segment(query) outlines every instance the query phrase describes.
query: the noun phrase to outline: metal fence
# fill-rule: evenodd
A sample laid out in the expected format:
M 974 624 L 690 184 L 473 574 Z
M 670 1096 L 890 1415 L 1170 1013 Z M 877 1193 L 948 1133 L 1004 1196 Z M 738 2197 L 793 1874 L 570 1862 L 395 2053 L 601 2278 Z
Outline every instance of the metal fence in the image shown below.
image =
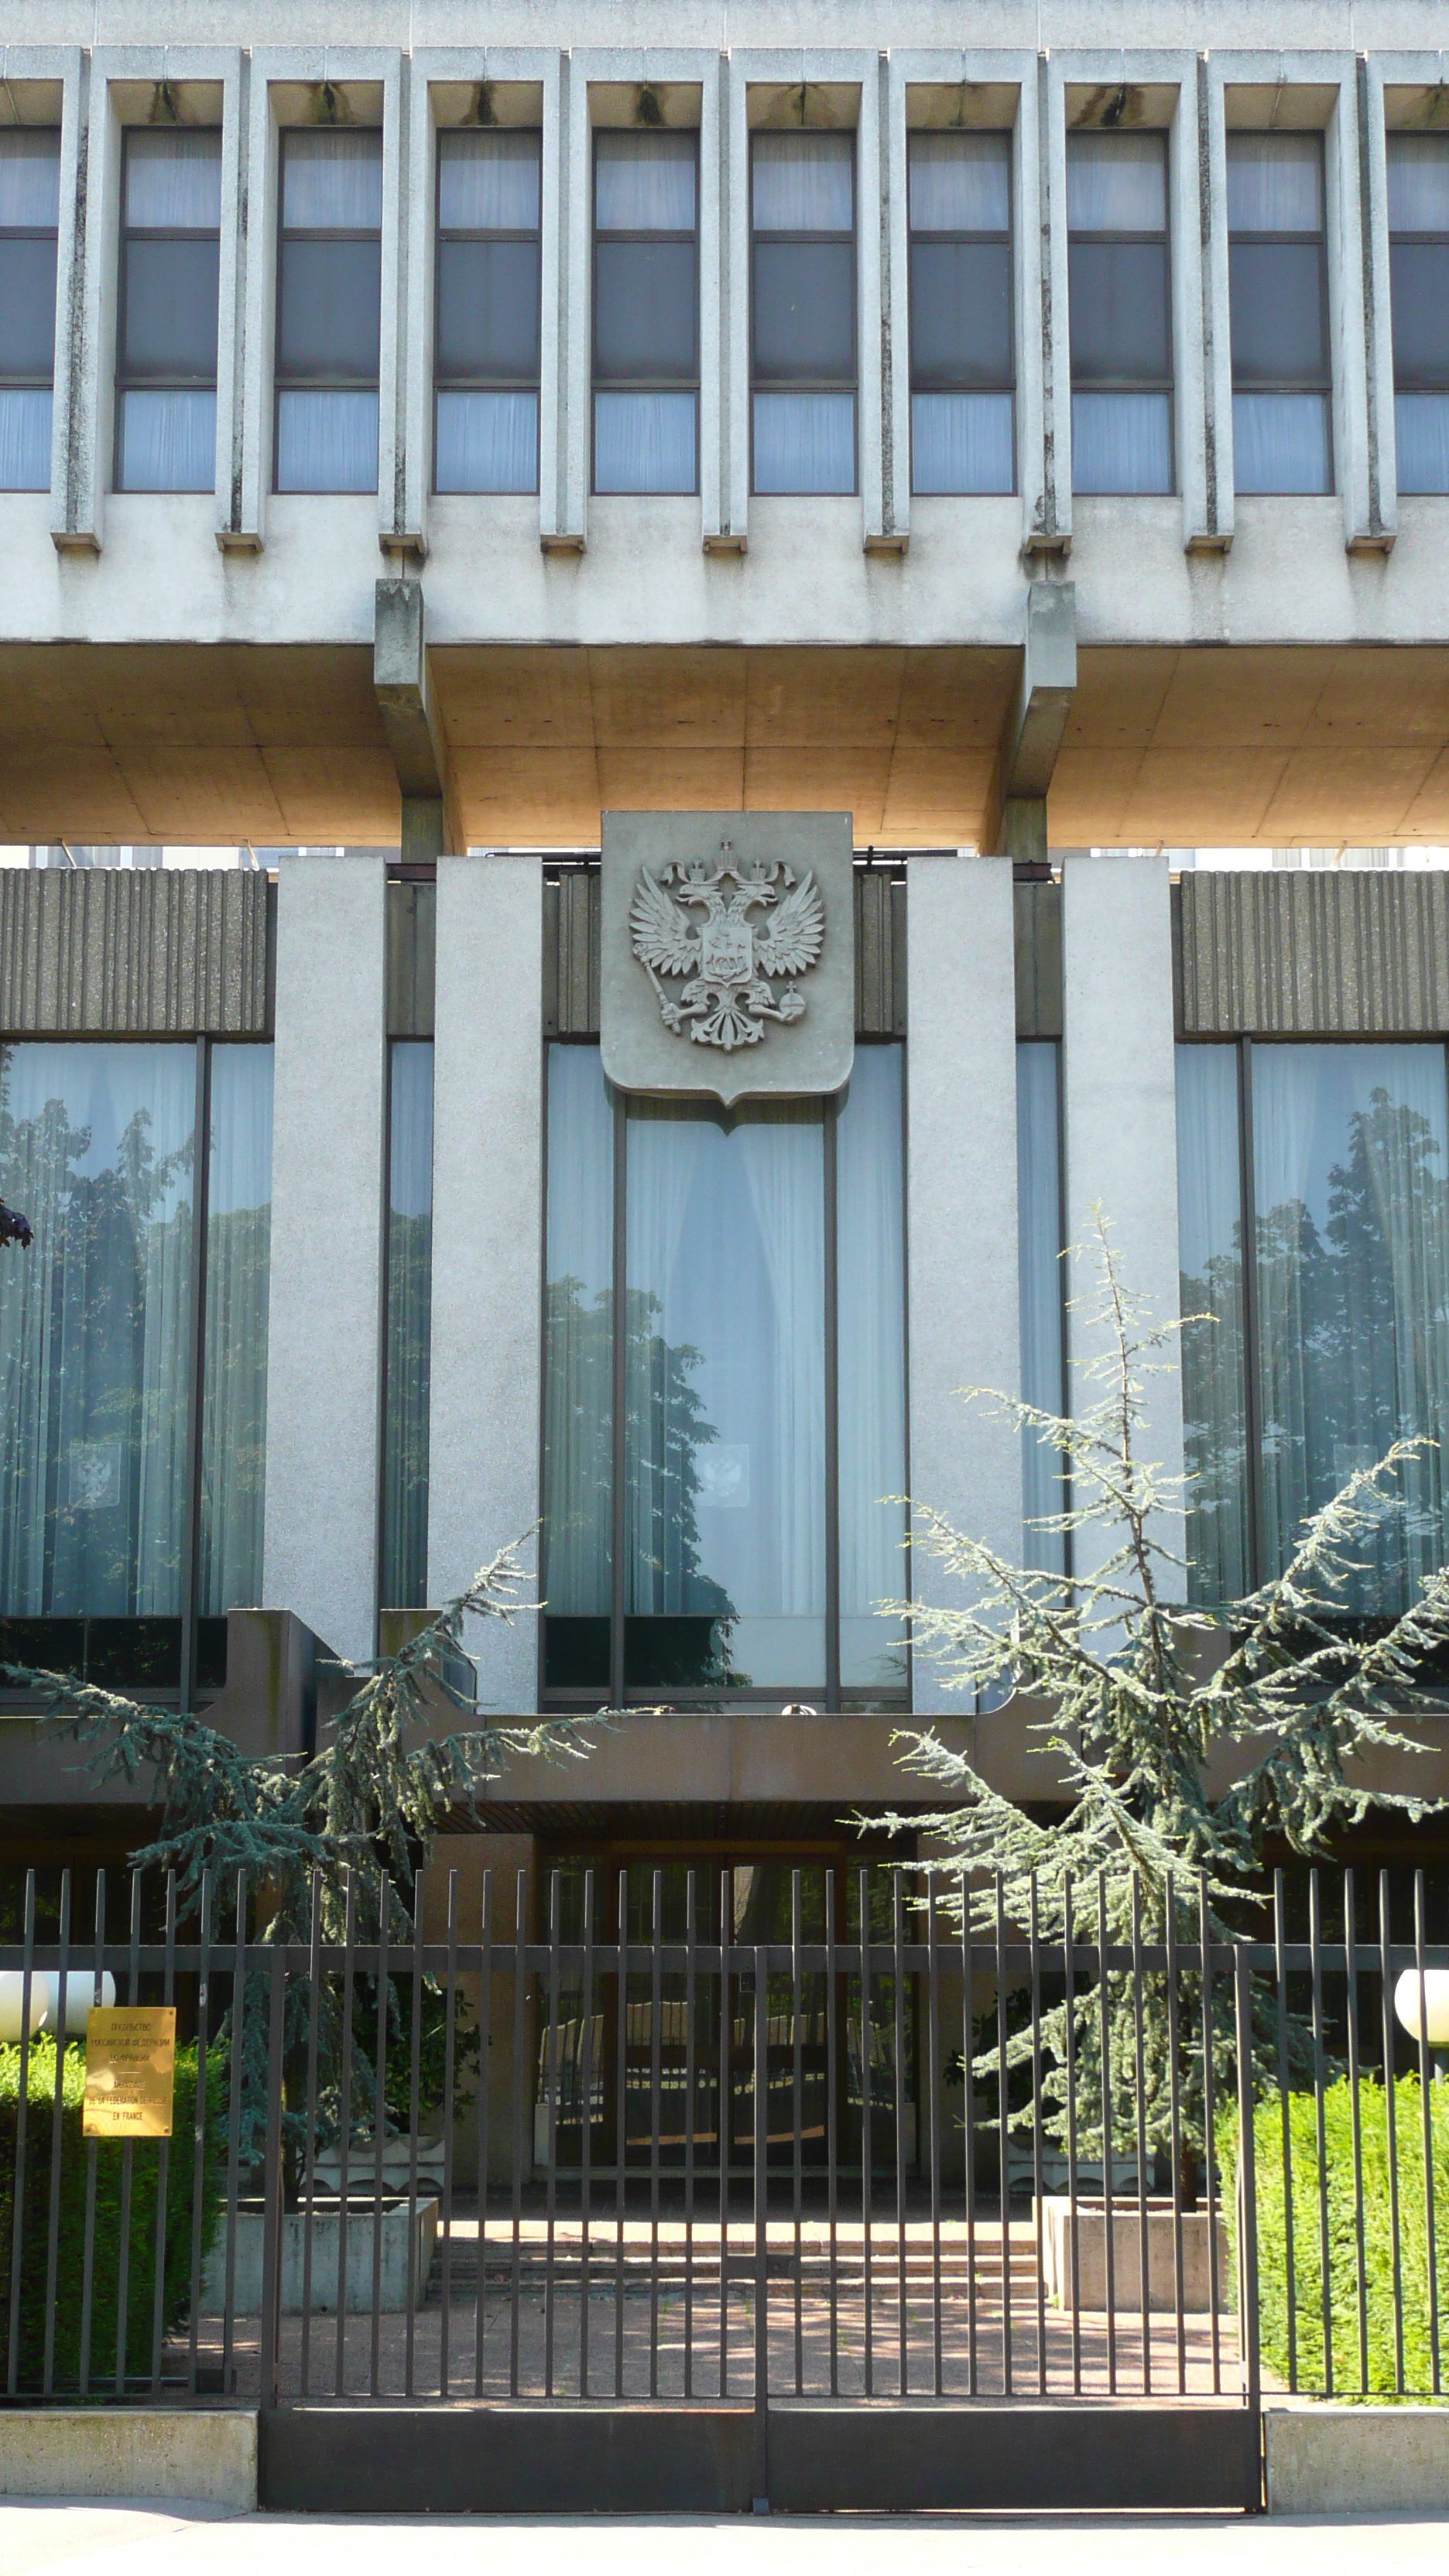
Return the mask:
M 780 1920 L 753 1938 L 735 1874 L 665 1865 L 618 1876 L 581 1868 L 483 1886 L 467 1921 L 455 1873 L 363 1915 L 348 1890 L 343 1937 L 326 1940 L 319 1887 L 308 1940 L 273 1943 L 255 1890 L 209 1888 L 185 1921 L 169 1879 L 0 1890 L 0 2006 L 20 2035 L 0 2050 L 0 2315 L 8 2396 L 250 2400 L 268 2411 L 389 2401 L 754 2407 L 883 2400 L 915 2410 L 992 2398 L 1259 2405 L 1265 2391 L 1440 2394 L 1449 2226 L 1449 2083 L 1437 2081 L 1430 2026 L 1449 1951 L 1425 1933 L 1446 1894 L 1417 1876 L 1280 1879 L 1260 1938 L 1212 1937 L 1205 1899 L 1170 1908 L 1164 1933 L 1109 1937 L 1097 1890 L 1084 1886 L 1069 1936 L 1047 1941 L 988 1889 L 964 1929 L 959 1890 L 899 1869 L 780 1871 Z M 80 2133 L 85 2013 L 111 1998 L 177 2008 L 177 2121 L 170 2140 L 100 2143 Z

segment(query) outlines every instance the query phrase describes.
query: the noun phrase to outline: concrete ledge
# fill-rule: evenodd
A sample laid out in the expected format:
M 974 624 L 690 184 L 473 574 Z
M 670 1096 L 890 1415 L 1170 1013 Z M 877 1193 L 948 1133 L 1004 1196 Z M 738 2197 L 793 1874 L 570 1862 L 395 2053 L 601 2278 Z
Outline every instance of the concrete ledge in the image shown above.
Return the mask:
M 0 2496 L 66 2499 L 185 2499 L 243 2512 L 256 2510 L 258 2498 L 258 2434 L 256 2413 L 231 2409 L 61 2407 L 0 2409 Z
M 1449 2510 L 1449 2407 L 1393 2405 L 1322 2405 L 1267 2410 L 1263 2413 L 1268 2511 L 1295 2515 Z

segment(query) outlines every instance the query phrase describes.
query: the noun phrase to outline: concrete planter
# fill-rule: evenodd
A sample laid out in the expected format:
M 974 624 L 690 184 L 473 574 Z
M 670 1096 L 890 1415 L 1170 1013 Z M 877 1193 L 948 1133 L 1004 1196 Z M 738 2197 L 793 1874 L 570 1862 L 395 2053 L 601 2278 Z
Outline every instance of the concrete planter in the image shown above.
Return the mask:
M 1211 2222 L 1206 2210 L 1182 2214 L 1183 2311 L 1206 2314 L 1211 2307 L 1208 2224 L 1217 2226 L 1217 2300 L 1223 2309 L 1236 2303 L 1227 2233 L 1221 2215 Z M 1071 2208 L 1067 2197 L 1049 2196 L 1040 2203 L 1039 2240 L 1049 2298 L 1058 2309 L 1072 2309 Z M 1077 2206 L 1077 2300 L 1082 2312 L 1104 2313 L 1107 2305 L 1104 2210 L 1101 2203 L 1079 2200 Z M 1141 2312 L 1140 2272 L 1141 2226 L 1136 2207 L 1118 2205 L 1113 2214 L 1113 2313 Z M 1174 2224 L 1171 2204 L 1149 2202 L 1147 2226 L 1148 2311 L 1175 2311 Z
M 1263 2417 L 1268 2512 L 1294 2514 L 1408 2513 L 1441 2515 L 1449 2510 L 1449 2418 L 1441 2406 L 1379 2405 L 1322 2404 L 1266 2410 Z
M 407 2308 L 409 2217 L 407 2201 L 382 2205 L 348 2205 L 345 2313 L 371 2313 L 375 2238 L 381 2229 L 381 2309 L 396 2312 Z M 341 2210 L 333 2204 L 313 2209 L 310 2312 L 336 2313 Z M 234 2310 L 241 2315 L 259 2315 L 262 2301 L 264 2219 L 260 2209 L 239 2210 L 236 2225 Z M 305 2211 L 286 2212 L 282 2218 L 281 2313 L 303 2313 Z M 439 2202 L 433 2197 L 418 2202 L 414 2220 L 414 2306 L 422 2307 L 438 2225 Z M 222 2311 L 225 2294 L 225 2235 L 215 2243 L 202 2276 L 202 2307 L 211 2314 Z

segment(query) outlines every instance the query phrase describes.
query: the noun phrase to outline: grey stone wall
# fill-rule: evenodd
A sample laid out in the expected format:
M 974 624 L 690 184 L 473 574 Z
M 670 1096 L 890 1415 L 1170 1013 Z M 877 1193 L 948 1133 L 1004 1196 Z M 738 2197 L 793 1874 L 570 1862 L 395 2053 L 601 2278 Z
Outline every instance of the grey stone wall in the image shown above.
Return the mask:
M 266 875 L 249 870 L 0 870 L 0 1031 L 10 1035 L 186 1035 L 265 1036 L 272 1032 L 274 901 Z
M 1449 1031 L 1449 873 L 1285 872 L 1203 872 L 1183 878 L 1175 902 L 1174 974 L 1177 1029 L 1184 1036 L 1255 1034 L 1312 1036 L 1405 1035 Z

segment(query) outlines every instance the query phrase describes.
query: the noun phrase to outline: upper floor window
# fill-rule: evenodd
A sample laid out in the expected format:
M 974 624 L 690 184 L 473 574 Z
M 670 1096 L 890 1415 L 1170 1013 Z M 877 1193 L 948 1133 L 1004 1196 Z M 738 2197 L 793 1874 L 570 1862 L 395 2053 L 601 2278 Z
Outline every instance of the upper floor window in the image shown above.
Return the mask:
M 1449 135 L 1392 134 L 1387 137 L 1387 175 L 1398 489 L 1405 493 L 1449 493 Z
M 1324 228 L 1324 160 L 1321 134 L 1250 132 L 1227 136 L 1227 190 L 1235 489 L 1241 493 L 1328 493 L 1333 487 L 1327 261 Z
M 0 490 L 49 490 L 51 479 L 51 440 L 59 183 L 59 134 L 48 128 L 11 127 L 0 132 Z
M 1079 494 L 1169 493 L 1173 486 L 1171 290 L 1167 214 L 1167 140 L 1162 133 L 1087 132 L 1067 137 L 1067 201 L 1072 419 L 1072 482 Z
M 753 489 L 758 493 L 852 493 L 856 488 L 856 383 L 855 143 L 853 134 L 812 132 L 756 133 L 752 153 L 752 415 Z
M 599 493 L 691 493 L 697 489 L 698 324 L 697 137 L 693 132 L 602 130 L 595 135 L 593 330 L 593 489 Z
M 434 481 L 438 492 L 527 493 L 538 489 L 540 329 L 540 136 L 535 130 L 469 129 L 440 133 L 438 145 Z
M 115 484 L 121 490 L 204 491 L 215 485 L 221 136 L 213 130 L 141 128 L 126 130 L 124 142 L 116 360 Z
M 1011 235 L 1011 137 L 1006 133 L 921 131 L 908 136 L 912 487 L 916 493 L 1010 493 L 1014 488 L 1014 346 Z
M 279 492 L 376 492 L 378 479 L 382 138 L 376 129 L 291 130 L 282 134 L 276 340 L 275 486 Z

